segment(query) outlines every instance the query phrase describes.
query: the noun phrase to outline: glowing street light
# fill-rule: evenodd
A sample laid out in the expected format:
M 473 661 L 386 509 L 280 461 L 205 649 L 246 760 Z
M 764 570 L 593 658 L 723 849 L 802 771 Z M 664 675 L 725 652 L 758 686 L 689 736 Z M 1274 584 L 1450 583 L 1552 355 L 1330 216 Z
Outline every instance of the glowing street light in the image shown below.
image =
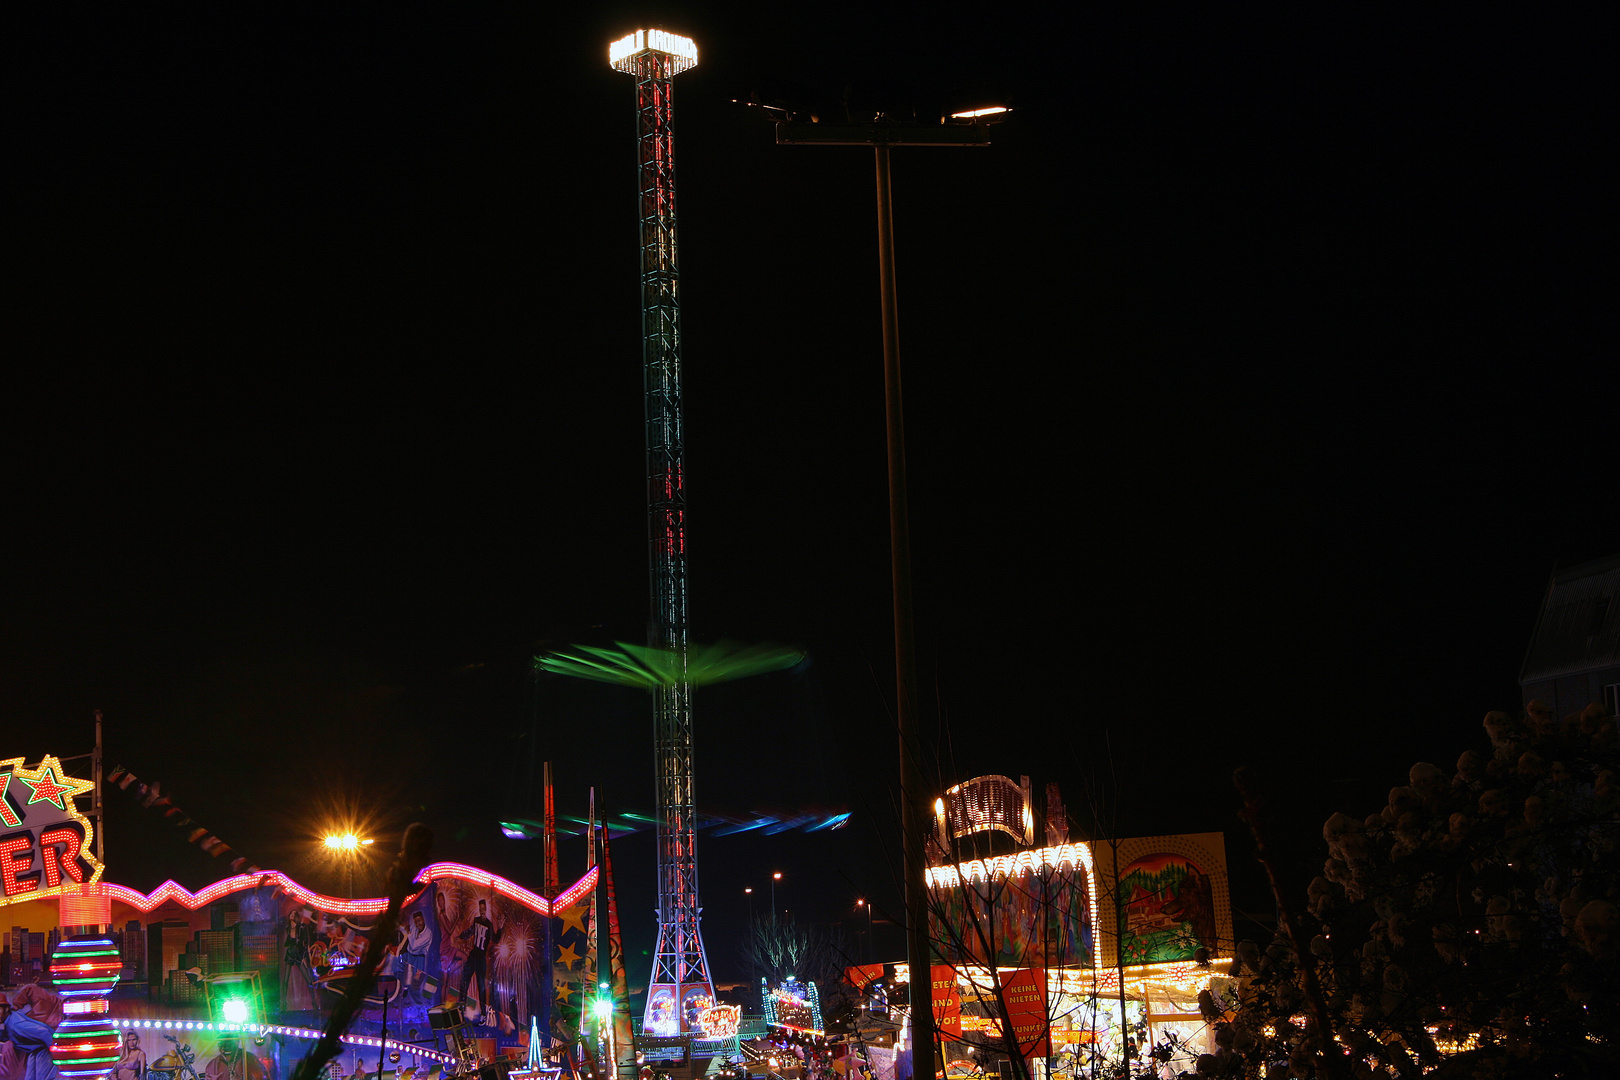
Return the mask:
M 354 866 L 361 849 L 374 843 L 374 839 L 361 837 L 351 832 L 327 834 L 323 840 L 324 846 L 335 855 L 344 859 L 346 864 L 346 880 L 348 897 L 352 899 L 354 895 Z
M 361 838 L 352 833 L 344 833 L 342 834 L 329 835 L 324 838 L 324 845 L 330 849 L 348 852 L 356 852 L 359 847 L 372 844 L 375 840 L 368 838 Z
M 777 921 L 776 896 L 776 883 L 782 879 L 782 873 L 778 871 L 773 873 L 772 878 L 771 894 L 772 902 L 772 922 L 774 926 Z

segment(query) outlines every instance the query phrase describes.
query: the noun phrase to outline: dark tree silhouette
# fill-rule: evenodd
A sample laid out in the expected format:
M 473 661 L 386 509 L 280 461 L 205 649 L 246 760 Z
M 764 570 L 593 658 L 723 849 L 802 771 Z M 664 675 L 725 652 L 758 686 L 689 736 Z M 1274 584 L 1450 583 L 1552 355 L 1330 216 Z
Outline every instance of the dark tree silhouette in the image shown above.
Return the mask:
M 1380 810 L 1362 819 L 1335 812 L 1323 826 L 1328 858 L 1300 904 L 1279 893 L 1279 911 L 1289 913 L 1283 933 L 1266 946 L 1242 941 L 1233 974 L 1241 976 L 1241 1007 L 1229 1012 L 1213 1001 L 1203 1002 L 1208 1015 L 1218 1019 L 1219 1052 L 1200 1061 L 1199 1075 L 1248 1078 L 1337 1076 L 1540 1077 L 1620 1075 L 1620 795 L 1615 781 L 1620 752 L 1614 719 L 1598 704 L 1558 721 L 1534 701 L 1519 722 L 1503 712 L 1487 713 L 1483 726 L 1488 744 L 1464 751 L 1452 776 L 1429 762 L 1414 764 Z M 1246 815 L 1264 843 L 1261 799 L 1246 791 Z M 1321 1006 L 1312 1007 L 1314 980 Z

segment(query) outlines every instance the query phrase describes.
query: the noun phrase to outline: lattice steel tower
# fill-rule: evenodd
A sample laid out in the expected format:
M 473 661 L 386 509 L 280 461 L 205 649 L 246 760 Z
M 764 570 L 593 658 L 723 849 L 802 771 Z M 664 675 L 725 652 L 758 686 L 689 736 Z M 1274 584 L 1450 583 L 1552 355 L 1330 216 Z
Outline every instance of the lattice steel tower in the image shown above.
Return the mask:
M 640 250 L 651 609 L 649 644 L 677 652 L 683 676 L 655 690 L 655 761 L 658 802 L 659 931 L 643 1029 L 656 1035 L 701 1030 L 702 1009 L 713 1003 L 714 994 L 701 937 L 694 822 L 692 686 L 684 676 L 688 630 L 680 331 L 672 119 L 672 83 L 674 76 L 697 64 L 696 46 L 691 39 L 657 30 L 639 30 L 610 46 L 610 65 L 636 78 Z

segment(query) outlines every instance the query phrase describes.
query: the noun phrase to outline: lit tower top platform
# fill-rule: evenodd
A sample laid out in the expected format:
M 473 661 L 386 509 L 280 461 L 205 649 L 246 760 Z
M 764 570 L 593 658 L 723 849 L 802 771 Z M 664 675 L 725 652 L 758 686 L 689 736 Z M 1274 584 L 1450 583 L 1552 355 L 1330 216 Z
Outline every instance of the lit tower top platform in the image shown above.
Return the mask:
M 638 30 L 609 45 L 610 64 L 617 70 L 639 76 L 642 70 L 638 63 L 642 58 L 650 56 L 661 57 L 666 68 L 665 75 L 670 78 L 697 65 L 697 50 L 693 39 L 659 30 Z
M 697 48 L 690 38 L 650 28 L 633 32 L 609 46 L 610 65 L 636 78 L 642 350 L 643 354 L 650 598 L 649 645 L 675 654 L 678 676 L 654 688 L 658 847 L 659 929 L 643 1029 L 654 1035 L 704 1034 L 704 1013 L 714 1005 L 714 993 L 701 937 L 694 818 L 692 683 L 686 675 L 686 652 L 689 642 L 680 333 L 672 117 L 672 78 L 697 64 Z

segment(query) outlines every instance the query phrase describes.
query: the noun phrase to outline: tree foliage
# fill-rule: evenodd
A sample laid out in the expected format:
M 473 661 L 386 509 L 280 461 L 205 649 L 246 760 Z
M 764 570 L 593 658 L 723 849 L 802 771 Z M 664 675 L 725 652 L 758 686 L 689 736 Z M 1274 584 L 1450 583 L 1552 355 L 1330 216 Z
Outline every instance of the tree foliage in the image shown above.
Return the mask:
M 851 952 L 842 936 L 824 927 L 767 917 L 752 920 L 742 947 L 743 957 L 754 979 L 765 978 L 771 986 L 781 985 L 791 975 L 803 982 L 816 982 L 820 985 L 840 983 Z
M 1620 1075 L 1620 787 L 1615 781 L 1620 752 L 1614 719 L 1596 704 L 1559 722 L 1535 701 L 1520 722 L 1498 711 L 1484 717 L 1485 743 L 1460 755 L 1452 777 L 1431 763 L 1416 763 L 1379 811 L 1360 819 L 1336 812 L 1323 827 L 1328 857 L 1287 932 L 1266 946 L 1242 941 L 1234 968 L 1240 989 L 1236 1008 L 1208 997 L 1201 1005 L 1216 1024 L 1220 1052 L 1200 1060 L 1200 1075 L 1235 1077 L 1536 1077 Z M 1307 968 L 1319 984 L 1328 1034 L 1309 1007 Z

